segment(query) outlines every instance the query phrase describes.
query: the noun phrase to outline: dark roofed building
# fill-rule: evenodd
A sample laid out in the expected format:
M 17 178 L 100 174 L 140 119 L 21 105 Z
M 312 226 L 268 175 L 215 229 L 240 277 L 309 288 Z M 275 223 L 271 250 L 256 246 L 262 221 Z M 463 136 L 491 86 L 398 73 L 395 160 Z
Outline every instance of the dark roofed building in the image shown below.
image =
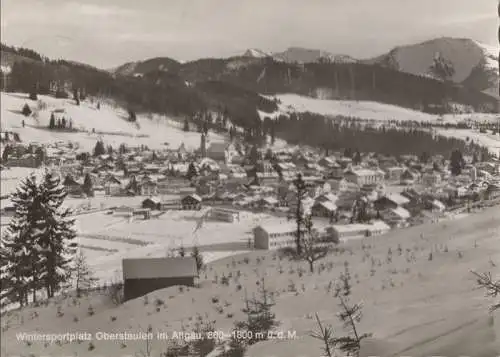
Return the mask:
M 187 210 L 200 210 L 202 205 L 202 198 L 196 194 L 190 194 L 192 195 L 185 196 L 181 201 L 182 209 Z
M 194 280 L 198 275 L 196 263 L 195 259 L 190 257 L 173 257 L 171 258 L 151 258 L 123 259 L 122 263 L 124 287 L 124 297 L 125 301 L 137 298 L 156 290 L 178 285 L 189 286 L 194 286 Z

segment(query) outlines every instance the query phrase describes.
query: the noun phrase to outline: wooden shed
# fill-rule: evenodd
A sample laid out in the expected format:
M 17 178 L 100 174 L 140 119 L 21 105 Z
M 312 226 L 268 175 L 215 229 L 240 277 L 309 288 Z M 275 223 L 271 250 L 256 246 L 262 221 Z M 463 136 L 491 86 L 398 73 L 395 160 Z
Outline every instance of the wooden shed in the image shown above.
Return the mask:
M 125 301 L 137 298 L 156 290 L 178 285 L 189 286 L 194 286 L 194 280 L 198 275 L 196 263 L 195 259 L 191 257 L 167 257 L 165 258 L 151 258 L 123 259 L 122 264 L 124 287 L 124 297 Z

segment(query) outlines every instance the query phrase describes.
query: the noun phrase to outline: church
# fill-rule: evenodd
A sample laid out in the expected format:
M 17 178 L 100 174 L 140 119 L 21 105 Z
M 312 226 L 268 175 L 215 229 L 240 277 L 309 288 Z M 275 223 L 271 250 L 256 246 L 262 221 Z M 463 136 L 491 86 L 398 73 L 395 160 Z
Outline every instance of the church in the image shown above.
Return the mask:
M 222 142 L 210 142 L 210 140 L 206 134 L 202 133 L 201 135 L 200 148 L 200 154 L 202 158 L 209 158 L 215 161 L 219 162 L 223 162 L 226 164 L 230 164 L 233 158 L 238 155 L 237 151 L 232 143 Z

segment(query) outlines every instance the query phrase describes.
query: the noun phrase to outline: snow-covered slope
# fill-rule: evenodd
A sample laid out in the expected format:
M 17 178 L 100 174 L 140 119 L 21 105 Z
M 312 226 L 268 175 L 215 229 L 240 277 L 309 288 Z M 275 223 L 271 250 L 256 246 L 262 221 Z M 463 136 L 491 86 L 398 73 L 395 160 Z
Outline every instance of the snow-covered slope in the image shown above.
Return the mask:
M 330 100 L 319 99 L 287 93 L 289 94 L 278 94 L 274 96 L 263 96 L 270 99 L 277 98 L 279 102 L 279 112 L 284 114 L 294 112 L 308 112 L 315 113 L 327 116 L 339 116 L 352 117 L 364 120 L 385 121 L 393 120 L 402 121 L 435 121 L 440 120 L 440 122 L 456 123 L 465 120 L 469 120 L 480 123 L 487 122 L 497 123 L 499 116 L 498 114 L 479 113 L 463 114 L 456 114 L 434 115 L 393 105 L 378 103 L 380 102 L 364 101 Z M 268 116 L 273 117 L 280 114 L 276 112 Z M 260 116 L 265 116 L 267 113 L 260 112 Z
M 136 123 L 127 122 L 128 113 L 121 108 L 110 104 L 101 103 L 100 111 L 96 109 L 96 103 L 82 102 L 80 106 L 75 105 L 73 100 L 56 99 L 49 96 L 39 96 L 39 102 L 46 103 L 46 108 L 38 110 L 38 103 L 27 99 L 27 94 L 7 93 L 1 92 L 1 131 L 10 131 L 19 133 L 22 142 L 32 142 L 47 143 L 57 141 L 70 141 L 78 143 L 83 150 L 91 150 L 99 138 L 103 139 L 106 145 L 117 146 L 122 143 L 130 145 L 146 145 L 151 148 L 167 147 L 164 143 L 168 143 L 170 148 L 176 148 L 183 142 L 187 148 L 198 148 L 200 141 L 199 133 L 193 132 L 183 132 L 181 123 L 164 116 L 156 115 L 147 116 L 139 114 Z M 56 118 L 71 119 L 75 132 L 48 131 L 50 116 L 53 111 L 57 111 Z M 20 112 L 26 102 L 33 111 L 39 113 L 25 118 Z M 223 141 L 224 137 L 212 134 L 209 140 L 216 141 Z M 23 119 L 26 125 L 22 127 Z M 96 133 L 91 133 L 94 128 Z
M 350 117 L 363 120 L 380 122 L 393 121 L 404 121 L 433 122 L 442 124 L 446 123 L 455 124 L 461 122 L 490 123 L 497 123 L 500 118 L 498 114 L 473 113 L 469 114 L 457 114 L 433 115 L 414 110 L 376 102 L 364 101 L 325 100 L 302 96 L 294 94 L 277 94 L 279 95 L 265 97 L 271 99 L 279 99 L 278 111 L 271 113 L 259 112 L 261 119 L 268 117 L 272 119 L 278 116 L 293 113 L 309 112 L 331 117 L 338 116 Z M 476 142 L 489 148 L 491 152 L 500 157 L 500 137 L 490 134 L 483 134 L 476 130 L 462 129 L 464 130 L 453 130 L 441 129 L 437 131 L 441 135 L 456 137 L 464 140 L 468 137 Z

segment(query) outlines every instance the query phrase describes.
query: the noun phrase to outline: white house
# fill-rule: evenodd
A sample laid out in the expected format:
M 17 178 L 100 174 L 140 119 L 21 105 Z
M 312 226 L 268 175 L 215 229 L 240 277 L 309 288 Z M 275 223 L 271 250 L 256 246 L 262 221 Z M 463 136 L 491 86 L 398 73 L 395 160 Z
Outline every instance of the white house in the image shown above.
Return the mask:
M 297 227 L 296 225 L 290 222 L 284 222 L 282 223 L 258 225 L 253 231 L 254 237 L 254 247 L 258 249 L 264 249 L 269 250 L 295 246 Z
M 376 221 L 371 224 L 358 224 L 338 225 L 334 225 L 328 228 L 326 231 L 336 239 L 341 240 L 357 239 L 371 236 L 375 236 L 387 233 L 390 229 L 389 225 L 382 221 Z

